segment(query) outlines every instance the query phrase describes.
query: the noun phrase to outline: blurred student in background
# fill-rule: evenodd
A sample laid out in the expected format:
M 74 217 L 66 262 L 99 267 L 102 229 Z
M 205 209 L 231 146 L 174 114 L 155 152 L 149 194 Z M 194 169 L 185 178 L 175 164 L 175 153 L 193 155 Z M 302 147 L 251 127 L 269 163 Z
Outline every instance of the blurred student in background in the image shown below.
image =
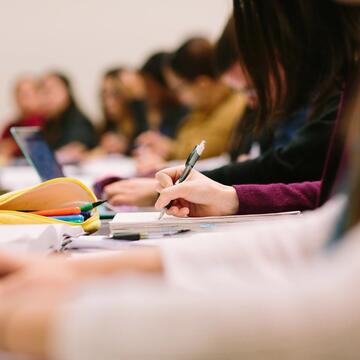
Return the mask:
M 126 69 L 119 69 L 111 71 L 105 76 L 103 87 L 103 96 L 102 101 L 106 120 L 107 118 L 104 136 L 100 142 L 106 141 L 97 150 L 104 151 L 104 146 L 109 147 L 110 153 L 131 153 L 134 146 L 134 139 L 142 133 L 150 129 L 164 134 L 168 136 L 173 137 L 178 124 L 186 114 L 188 109 L 180 104 L 173 93 L 168 87 L 165 81 L 163 72 L 168 59 L 169 54 L 164 52 L 158 52 L 151 56 L 138 71 Z M 118 131 L 114 132 L 114 127 L 118 127 Z M 109 126 L 113 129 L 108 132 Z M 119 135 L 117 138 L 115 132 Z
M 98 146 L 91 152 L 91 156 L 101 156 L 109 154 L 126 154 L 130 151 L 134 137 L 138 131 L 138 127 L 126 97 L 122 91 L 121 76 L 126 70 L 122 68 L 116 68 L 106 72 L 102 81 L 100 98 L 103 115 L 103 122 Z
M 52 149 L 56 151 L 61 162 L 77 162 L 82 159 L 86 151 L 96 146 L 97 142 L 97 137 L 95 129 L 91 122 L 80 110 L 74 97 L 72 86 L 69 79 L 63 74 L 54 72 L 45 75 L 41 81 L 41 87 L 42 107 L 46 122 L 43 129 L 43 134 Z
M 126 97 L 137 123 L 137 135 L 149 130 L 159 132 L 170 137 L 174 137 L 178 125 L 187 113 L 188 109 L 180 104 L 175 95 L 168 86 L 165 80 L 164 71 L 169 59 L 169 53 L 165 52 L 157 52 L 148 58 L 138 71 L 125 71 L 120 74 L 122 90 Z
M 39 81 L 33 77 L 27 76 L 26 77 L 22 77 L 17 80 L 14 93 L 15 97 L 16 111 L 17 112 L 15 120 L 8 124 L 1 135 L 0 148 L 0 156 L 1 160 L 6 162 L 14 157 L 19 156 L 21 152 L 12 137 L 9 129 L 14 126 L 37 126 L 42 127 L 45 121 L 41 110 L 41 101 L 39 91 Z
M 217 76 L 213 62 L 214 47 L 205 38 L 191 38 L 178 48 L 171 57 L 166 72 L 166 78 L 169 85 L 182 103 L 193 110 L 179 126 L 174 140 L 153 132 L 146 133 L 139 137 L 137 143 L 145 147 L 151 152 L 165 160 L 178 159 L 185 159 L 193 148 L 194 144 L 203 140 L 207 140 L 207 147 L 204 153 L 204 158 L 217 156 L 226 152 L 231 134 L 246 107 L 246 97 L 232 92 L 229 87 L 222 83 Z

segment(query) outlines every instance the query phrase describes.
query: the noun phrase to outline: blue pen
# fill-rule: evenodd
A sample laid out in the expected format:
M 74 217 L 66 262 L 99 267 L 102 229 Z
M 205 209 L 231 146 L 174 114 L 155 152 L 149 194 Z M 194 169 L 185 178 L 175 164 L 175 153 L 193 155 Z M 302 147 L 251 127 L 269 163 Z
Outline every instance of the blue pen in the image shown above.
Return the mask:
M 69 215 L 65 216 L 51 216 L 48 218 L 52 218 L 58 220 L 75 223 L 80 223 L 84 222 L 84 216 L 82 215 Z

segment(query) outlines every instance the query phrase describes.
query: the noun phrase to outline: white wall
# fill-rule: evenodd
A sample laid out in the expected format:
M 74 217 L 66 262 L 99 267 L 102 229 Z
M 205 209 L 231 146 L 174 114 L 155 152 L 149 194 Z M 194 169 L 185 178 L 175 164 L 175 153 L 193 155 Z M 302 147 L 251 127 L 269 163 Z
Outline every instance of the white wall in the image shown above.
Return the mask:
M 64 69 L 72 78 L 81 103 L 86 112 L 94 118 L 98 117 L 98 108 L 97 87 L 103 70 L 112 65 L 121 64 L 138 66 L 148 54 L 155 50 L 165 48 L 171 49 L 188 36 L 194 34 L 209 35 L 213 40 L 219 34 L 231 9 L 231 0 L 0 0 L 0 127 L 13 112 L 12 95 L 12 85 L 17 75 L 29 72 L 40 73 L 49 69 Z

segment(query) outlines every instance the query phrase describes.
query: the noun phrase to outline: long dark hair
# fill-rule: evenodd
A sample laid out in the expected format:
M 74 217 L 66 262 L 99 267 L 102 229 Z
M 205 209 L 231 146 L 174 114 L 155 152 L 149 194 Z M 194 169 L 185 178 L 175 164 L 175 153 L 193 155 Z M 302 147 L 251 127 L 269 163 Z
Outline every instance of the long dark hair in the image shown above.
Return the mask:
M 163 87 L 167 89 L 167 83 L 164 74 L 164 69 L 167 65 L 169 61 L 170 56 L 169 52 L 160 51 L 151 55 L 145 62 L 140 69 L 140 73 L 151 77 Z
M 102 109 L 103 119 L 103 124 L 101 128 L 100 133 L 106 133 L 106 132 L 114 130 L 114 122 L 109 116 L 109 115 L 106 110 L 106 109 L 102 98 L 104 93 L 100 92 L 100 100 Z M 102 77 L 104 82 L 105 79 L 111 79 L 120 82 L 119 78 L 121 74 L 124 70 L 124 68 L 120 67 L 116 67 L 108 70 L 104 73 L 103 77 Z
M 293 112 L 306 104 L 311 104 L 313 109 L 312 116 L 321 111 L 324 102 L 336 89 L 340 89 L 343 83 L 353 71 L 357 57 L 359 42 L 359 9 L 346 7 L 328 0 L 233 0 L 235 25 L 238 43 L 239 59 L 242 66 L 257 94 L 259 103 L 257 125 L 261 126 L 270 118 L 278 118 Z
M 65 87 L 68 94 L 69 100 L 69 108 L 72 107 L 77 108 L 75 109 L 79 110 L 78 103 L 76 100 L 72 84 L 69 77 L 62 72 L 56 71 L 52 71 L 48 73 L 47 72 L 46 77 L 53 77 L 57 78 L 62 82 Z
M 215 45 L 214 52 L 214 61 L 215 69 L 219 76 L 223 75 L 227 71 L 239 60 L 239 54 L 237 41 L 235 28 L 234 17 L 231 15 L 222 33 L 218 39 Z
M 345 223 L 345 230 L 348 230 L 360 222 L 360 116 L 359 118 L 360 110 L 360 67 L 349 90 L 349 94 L 351 97 L 344 112 L 345 123 L 348 124 L 347 131 L 344 131 L 344 136 L 347 136 L 348 144 L 348 150 L 350 154 L 350 162 L 349 160 L 350 170 L 348 175 L 349 187 L 349 193 L 348 217 Z
M 185 41 L 172 55 L 169 62 L 171 69 L 180 77 L 189 82 L 193 82 L 200 76 L 207 76 L 211 78 L 216 78 L 217 74 L 215 70 L 214 57 L 214 48 L 210 41 L 202 37 L 194 37 Z

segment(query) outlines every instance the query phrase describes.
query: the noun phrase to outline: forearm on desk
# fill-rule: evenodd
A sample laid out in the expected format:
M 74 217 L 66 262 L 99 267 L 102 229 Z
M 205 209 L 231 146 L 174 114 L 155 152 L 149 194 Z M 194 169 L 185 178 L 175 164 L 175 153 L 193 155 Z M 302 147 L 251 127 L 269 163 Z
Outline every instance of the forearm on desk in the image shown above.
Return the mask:
M 154 273 L 159 274 L 163 272 L 163 265 L 160 251 L 154 247 L 155 248 L 143 249 L 138 249 L 130 250 L 124 253 L 104 256 L 93 258 L 88 258 L 72 260 L 69 260 L 70 265 L 77 275 L 88 277 L 106 276 L 123 272 L 135 272 Z

